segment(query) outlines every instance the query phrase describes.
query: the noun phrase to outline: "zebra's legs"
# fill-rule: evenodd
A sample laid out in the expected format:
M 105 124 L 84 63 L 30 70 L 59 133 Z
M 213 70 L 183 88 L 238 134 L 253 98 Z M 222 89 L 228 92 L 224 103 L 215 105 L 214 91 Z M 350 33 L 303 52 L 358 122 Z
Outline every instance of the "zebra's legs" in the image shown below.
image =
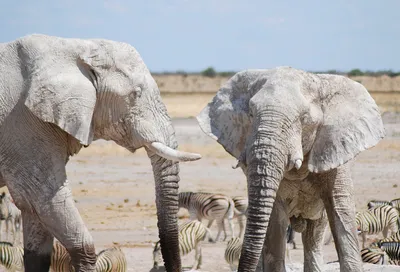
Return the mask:
M 241 215 L 237 217 L 237 219 L 239 226 L 239 237 L 242 238 L 244 234 L 244 230 L 245 228 L 244 224 L 245 216 L 243 215 Z
M 202 255 L 201 242 L 200 242 L 196 244 L 195 251 L 195 259 L 194 263 L 192 267 L 192 270 L 199 269 L 201 268 L 202 262 Z
M 210 219 L 208 223 L 207 227 L 209 230 L 211 226 L 215 220 L 216 219 Z M 215 240 L 211 237 L 211 234 L 209 234 L 209 241 L 210 243 L 214 243 L 217 241 L 213 241 Z
M 219 239 L 220 235 L 223 229 L 225 236 L 225 240 L 226 238 L 226 233 L 224 221 L 224 218 L 221 219 L 217 221 L 218 228 L 218 232 L 216 237 L 214 241 L 215 242 L 217 242 Z
M 311 220 L 307 219 L 307 225 L 305 231 L 302 232 L 302 240 L 304 247 L 304 271 L 320 271 L 323 263 L 322 252 L 323 241 L 325 229 L 327 225 L 327 219 L 325 214 L 319 219 L 315 220 Z
M 232 238 L 235 237 L 234 228 L 233 220 L 232 218 L 228 218 L 228 221 L 230 229 L 232 234 Z M 224 242 L 226 239 L 226 234 L 225 237 Z
M 27 212 L 22 212 L 23 217 L 24 253 L 24 264 L 26 272 L 40 272 L 49 271 L 50 264 L 51 260 L 52 246 L 53 242 L 53 236 L 47 231 L 43 227 L 39 219 L 35 214 Z

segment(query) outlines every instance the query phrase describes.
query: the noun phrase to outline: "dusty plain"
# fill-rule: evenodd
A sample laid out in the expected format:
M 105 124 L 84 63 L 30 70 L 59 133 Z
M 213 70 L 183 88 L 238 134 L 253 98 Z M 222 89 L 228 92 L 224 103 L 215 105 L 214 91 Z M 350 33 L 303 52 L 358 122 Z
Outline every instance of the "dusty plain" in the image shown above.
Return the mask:
M 158 240 L 153 173 L 144 149 L 132 154 L 112 142 L 97 141 L 87 148 L 83 148 L 77 156 L 72 157 L 67 166 L 68 177 L 77 206 L 94 239 L 97 251 L 115 245 L 121 246 L 128 260 L 128 271 L 150 271 L 152 267 L 152 244 Z M 235 159 L 226 153 L 221 146 L 202 133 L 194 118 L 212 97 L 214 93 L 203 93 L 181 94 L 163 93 L 163 99 L 172 117 L 179 145 L 179 149 L 201 153 L 204 158 L 198 161 L 180 164 L 180 190 L 205 191 L 226 194 L 230 196 L 247 195 L 246 180 L 240 169 L 233 170 L 231 166 L 235 164 Z M 400 197 L 400 112 L 400 92 L 371 92 L 382 110 L 387 136 L 375 147 L 362 153 L 355 159 L 352 170 L 357 210 L 364 210 L 369 199 L 391 199 Z M 202 271 L 230 271 L 223 257 L 226 243 L 222 241 L 212 244 L 205 241 L 203 245 L 203 262 Z M 299 249 L 291 250 L 293 272 L 297 271 L 303 260 L 301 234 L 295 234 Z M 338 260 L 333 242 L 324 247 L 324 263 Z M 190 267 L 194 259 L 194 252 L 183 258 L 183 267 Z M 330 264 L 332 268 L 325 271 L 337 271 L 337 264 Z M 181 221 L 186 220 L 184 211 L 180 211 Z M 213 235 L 217 235 L 215 223 L 211 229 Z M 397 271 L 392 267 L 380 271 Z M 228 240 L 231 235 L 228 230 Z M 237 233 L 239 228 L 235 225 Z

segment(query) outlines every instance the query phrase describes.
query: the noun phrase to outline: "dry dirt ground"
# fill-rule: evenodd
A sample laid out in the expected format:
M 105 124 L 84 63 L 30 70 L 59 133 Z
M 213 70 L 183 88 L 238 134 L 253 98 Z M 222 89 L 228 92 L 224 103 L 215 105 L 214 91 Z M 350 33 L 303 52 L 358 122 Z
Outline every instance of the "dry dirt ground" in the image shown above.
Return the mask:
M 128 262 L 128 271 L 150 271 L 152 267 L 152 243 L 158 240 L 156 216 L 154 183 L 152 169 L 144 150 L 131 154 L 112 142 L 96 141 L 90 147 L 82 149 L 78 155 L 71 158 L 67 166 L 68 177 L 77 206 L 94 239 L 97 251 L 118 244 L 126 254 Z M 174 118 L 173 123 L 181 150 L 194 151 L 203 154 L 203 159 L 193 162 L 180 164 L 180 190 L 205 191 L 226 194 L 230 196 L 247 195 L 246 180 L 241 170 L 232 168 L 236 161 L 223 150 L 219 145 L 202 133 L 194 118 Z M 370 199 L 391 199 L 400 197 L 400 166 L 400 114 L 385 112 L 384 119 L 387 135 L 376 147 L 364 152 L 356 158 L 352 171 L 355 189 L 356 209 L 363 210 Z M 229 271 L 229 267 L 223 258 L 226 242 L 220 241 L 215 244 L 205 242 L 203 246 L 203 262 L 202 271 Z M 298 249 L 291 250 L 294 272 L 303 261 L 301 237 L 297 233 L 296 238 Z M 180 99 L 181 106 L 186 108 L 185 114 L 178 107 L 175 111 L 187 116 L 194 116 L 199 105 L 190 107 L 191 98 Z M 333 243 L 324 246 L 324 263 L 338 260 Z M 194 252 L 182 259 L 185 267 L 191 266 L 194 259 Z M 179 101 L 166 100 L 166 104 L 170 111 L 174 112 L 172 105 L 179 105 Z M 330 264 L 331 270 L 326 267 L 326 271 L 337 271 L 337 264 Z M 212 235 L 216 235 L 216 225 L 211 228 Z M 377 270 L 380 271 L 396 271 L 393 267 L 389 270 Z

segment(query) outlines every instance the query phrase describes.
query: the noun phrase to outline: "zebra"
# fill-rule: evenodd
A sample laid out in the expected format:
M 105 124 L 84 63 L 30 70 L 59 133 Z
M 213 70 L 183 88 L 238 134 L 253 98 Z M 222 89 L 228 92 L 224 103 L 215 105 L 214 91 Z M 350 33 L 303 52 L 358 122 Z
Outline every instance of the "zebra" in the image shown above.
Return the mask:
M 53 248 L 51 258 L 50 271 L 55 272 L 72 272 L 75 270 L 74 269 L 71 263 L 71 258 L 66 248 L 57 240 L 53 243 Z
M 24 265 L 23 258 L 24 250 L 22 246 L 13 246 L 13 244 L 8 242 L 0 242 L 0 264 L 5 267 L 8 271 L 24 271 Z
M 358 232 L 362 235 L 363 247 L 365 249 L 366 234 L 376 234 L 382 231 L 384 238 L 388 238 L 388 231 L 390 230 L 392 234 L 398 231 L 398 227 L 397 222 L 399 215 L 396 209 L 387 205 L 383 205 L 385 206 L 380 206 L 364 211 L 356 213 L 356 220 L 357 228 Z
M 118 247 L 112 247 L 103 250 L 98 253 L 97 255 L 96 268 L 95 272 L 126 272 L 127 270 L 127 261 L 125 255 L 122 250 Z
M 237 271 L 239 259 L 241 254 L 242 246 L 243 242 L 240 235 L 240 237 L 232 237 L 228 242 L 225 251 L 224 258 L 225 256 L 225 261 L 230 265 L 231 271 Z
M 370 248 L 365 248 L 361 250 L 361 258 L 363 262 L 375 264 L 379 264 L 383 265 L 384 264 L 388 264 L 388 260 L 389 258 L 386 253 L 386 252 L 382 250 L 378 247 L 368 247 Z
M 400 198 L 396 198 L 398 199 L 392 199 L 391 202 L 390 200 L 391 206 L 395 207 L 400 213 Z
M 389 259 L 389 264 L 398 265 L 400 265 L 400 242 L 382 242 L 384 243 L 380 243 L 379 248 L 385 252 L 388 255 Z
M 234 217 L 236 217 L 239 225 L 240 230 L 239 233 L 239 237 L 241 237 L 244 235 L 244 231 L 245 227 L 244 222 L 246 217 L 248 205 L 248 199 L 244 197 L 240 196 L 237 196 L 232 198 L 235 208 L 234 213 Z
M 202 262 L 202 258 L 201 243 L 210 233 L 209 229 L 205 227 L 202 223 L 196 220 L 192 220 L 181 224 L 179 227 L 179 231 L 178 235 L 179 241 L 179 251 L 181 256 L 187 255 L 195 248 L 195 260 L 193 264 L 192 269 L 200 269 Z M 158 269 L 158 264 L 161 259 L 161 250 L 160 243 L 159 241 L 155 243 L 153 251 L 153 268 Z
M 22 220 L 21 212 L 15 205 L 12 200 L 10 195 L 5 193 L 6 192 L 2 192 L 0 196 L 0 237 L 1 235 L 1 230 L 2 222 L 4 219 L 6 223 L 6 227 L 7 239 L 9 235 L 9 229 L 11 223 L 11 230 L 13 237 L 13 243 L 15 243 L 17 236 L 19 237 Z
M 188 209 L 190 214 L 190 219 L 192 220 L 196 218 L 201 222 L 203 218 L 209 220 L 207 227 L 208 229 L 216 219 L 217 220 L 218 228 L 218 233 L 214 241 L 210 235 L 209 240 L 211 242 L 215 242 L 219 239 L 222 229 L 224 232 L 224 241 L 226 240 L 227 236 L 225 228 L 224 219 L 227 218 L 229 223 L 230 229 L 233 237 L 235 236 L 234 231 L 234 226 L 232 220 L 234 216 L 235 212 L 235 206 L 233 201 L 230 197 L 220 194 L 216 194 L 200 192 L 179 192 L 179 207 L 182 207 Z
M 380 200 L 372 200 L 367 203 L 368 210 L 369 209 L 371 209 L 375 207 L 387 205 L 392 206 L 391 202 L 390 201 Z

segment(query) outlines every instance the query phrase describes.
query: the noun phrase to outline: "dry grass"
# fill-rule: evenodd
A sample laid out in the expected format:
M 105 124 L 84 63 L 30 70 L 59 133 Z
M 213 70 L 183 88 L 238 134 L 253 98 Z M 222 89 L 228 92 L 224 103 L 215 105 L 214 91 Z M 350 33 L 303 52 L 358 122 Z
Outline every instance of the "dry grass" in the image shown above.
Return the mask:
M 216 93 L 206 93 L 195 92 L 191 93 L 162 93 L 162 100 L 166 105 L 169 115 L 174 118 L 179 118 L 192 117 L 197 116 L 204 107 L 211 101 L 215 94 Z M 400 92 L 370 92 L 371 96 L 373 97 L 380 108 L 382 112 L 390 111 L 395 112 L 400 112 Z

